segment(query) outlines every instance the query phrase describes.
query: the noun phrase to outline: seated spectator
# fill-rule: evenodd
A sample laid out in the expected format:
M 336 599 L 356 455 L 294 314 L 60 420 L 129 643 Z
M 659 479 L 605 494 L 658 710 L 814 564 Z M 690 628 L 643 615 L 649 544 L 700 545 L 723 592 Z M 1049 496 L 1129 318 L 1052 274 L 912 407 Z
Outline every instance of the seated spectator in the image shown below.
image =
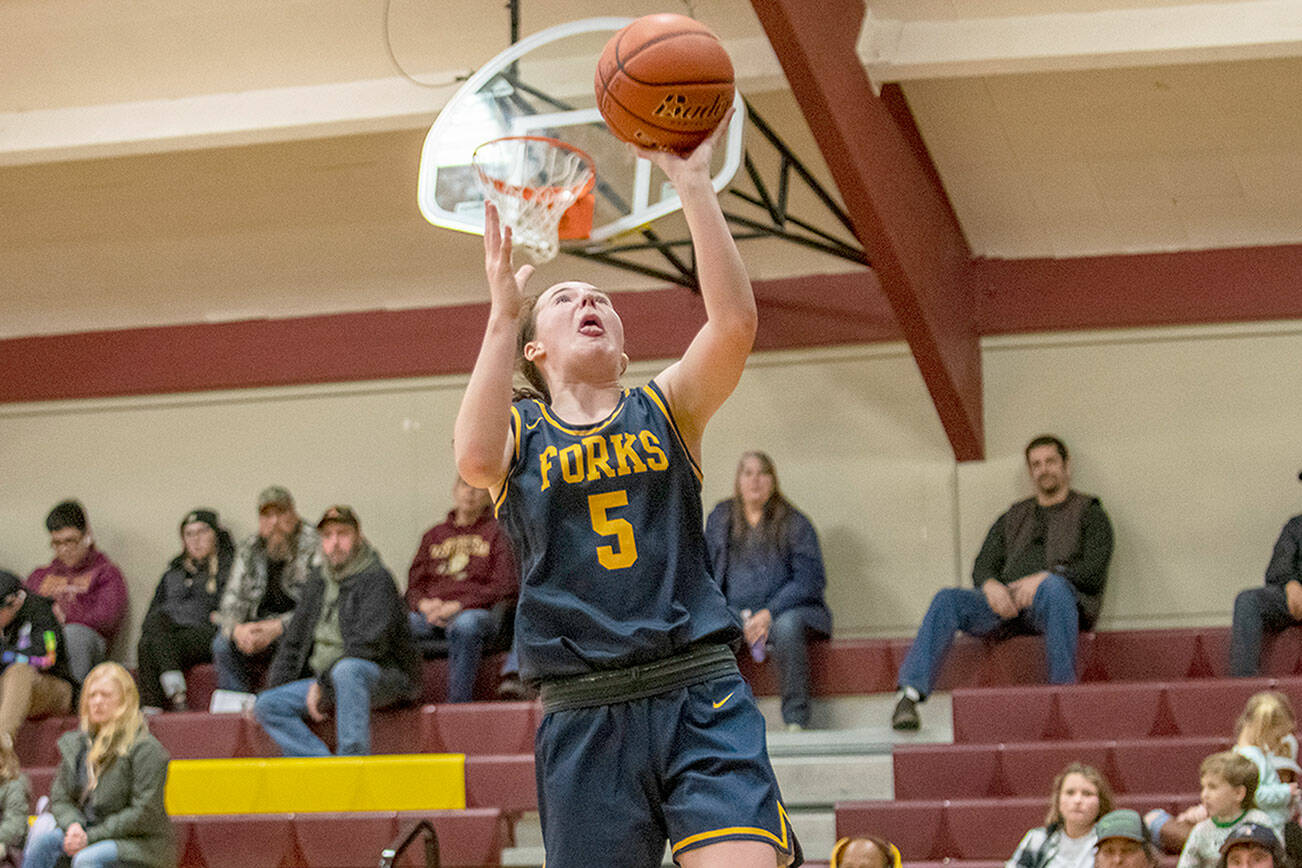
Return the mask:
M 27 718 L 66 714 L 71 711 L 74 686 L 66 655 L 63 630 L 49 600 L 24 589 L 18 576 L 0 570 L 0 668 L 0 732 L 13 738 Z
M 1236 725 L 1236 744 L 1233 750 L 1250 761 L 1257 770 L 1253 795 L 1255 806 L 1268 816 L 1268 825 L 1281 830 L 1296 807 L 1296 785 L 1289 785 L 1278 771 L 1280 758 L 1293 758 L 1298 747 L 1293 732 L 1296 725 L 1290 703 L 1286 695 L 1273 691 L 1263 691 L 1250 697 Z M 1167 853 L 1181 853 L 1194 827 L 1209 817 L 1206 807 L 1201 803 L 1187 809 L 1174 817 L 1161 809 L 1150 811 L 1145 818 L 1150 835 Z
M 1302 827 L 1299 823 L 1299 817 L 1302 813 L 1302 804 L 1295 798 L 1292 812 L 1284 825 L 1282 838 L 1286 852 L 1292 862 L 1296 865 L 1302 860 Z M 1297 743 L 1295 738 L 1286 740 L 1287 755 L 1272 757 L 1272 763 L 1281 782 L 1293 789 L 1302 777 L 1302 769 L 1297 762 Z
M 12 737 L 7 733 L 0 733 L 0 865 L 15 868 L 19 865 L 19 859 L 28 828 L 28 819 L 31 809 L 31 786 L 27 775 L 22 772 Z
M 916 705 L 928 696 L 957 630 L 989 639 L 1027 633 L 1044 634 L 1050 683 L 1063 684 L 1076 682 L 1076 656 L 1079 629 L 1090 629 L 1098 616 L 1113 544 L 1112 527 L 1098 499 L 1071 489 L 1068 448 L 1057 437 L 1044 435 L 1031 440 L 1024 453 L 1036 495 L 1013 505 L 990 528 L 972 571 L 975 589 L 943 588 L 934 597 L 898 673 L 899 697 L 891 722 L 896 730 L 916 730 L 921 725 Z
M 1291 748 L 1295 751 L 1297 722 L 1288 695 L 1278 691 L 1262 691 L 1249 698 L 1237 723 L 1236 741 L 1233 750 L 1251 761 L 1257 769 L 1258 776 L 1255 797 L 1256 806 L 1270 818 L 1268 824 L 1282 842 L 1285 824 L 1294 812 L 1298 798 L 1298 786 L 1283 783 L 1275 769 L 1274 757 L 1287 755 Z
M 1095 825 L 1099 817 L 1112 810 L 1112 792 L 1105 777 L 1092 767 L 1074 761 L 1054 779 L 1050 806 L 1044 826 L 1027 831 L 1005 868 L 1086 868 L 1093 863 L 1096 843 Z
M 188 711 L 188 694 L 184 673 L 189 667 L 212 660 L 212 644 L 216 634 L 215 611 L 230 572 L 234 553 L 234 545 L 229 533 L 220 525 L 218 514 L 210 509 L 199 508 L 188 513 L 181 521 L 182 552 L 172 559 L 160 580 L 142 624 L 137 654 L 141 699 L 146 709 Z
M 1273 634 L 1302 621 L 1302 514 L 1288 520 L 1281 531 L 1266 569 L 1264 587 L 1242 590 L 1235 599 L 1231 631 L 1230 656 L 1230 675 L 1240 677 L 1256 676 L 1259 672 L 1262 642 L 1265 634 Z
M 71 857 L 73 868 L 119 865 L 173 867 L 177 860 L 173 830 L 165 810 L 164 795 L 169 753 L 149 732 L 140 708 L 136 688 L 130 674 L 118 664 L 110 662 L 99 665 L 88 674 L 81 696 L 79 728 L 58 738 L 60 763 L 51 787 L 50 809 L 58 826 L 33 836 L 24 855 L 24 868 L 53 868 L 62 857 Z
M 406 594 L 411 632 L 418 641 L 445 643 L 448 662 L 448 702 L 470 702 L 483 649 L 499 637 L 511 616 L 518 590 L 514 560 L 508 540 L 492 514 L 489 492 L 474 488 L 458 477 L 453 488 L 453 507 L 445 520 L 425 533 L 410 567 Z
M 1112 794 L 1109 784 L 1100 772 L 1090 766 L 1073 761 L 1053 781 L 1050 806 L 1044 826 L 1028 830 L 1013 855 L 1006 863 L 1006 868 L 1088 868 L 1093 862 L 1096 843 L 1095 825 L 1100 816 L 1112 810 Z
M 1117 809 L 1103 815 L 1095 825 L 1095 834 L 1098 841 L 1095 859 L 1095 868 L 1155 868 L 1158 864 L 1158 855 L 1148 836 L 1142 820 L 1136 811 L 1128 809 Z
M 332 505 L 317 524 L 326 563 L 310 577 L 268 674 L 268 688 L 259 694 L 253 709 L 256 717 L 286 756 L 329 756 L 329 749 L 309 728 L 303 717 L 319 722 L 334 711 L 338 755 L 365 755 L 370 753 L 370 710 L 415 700 L 421 689 L 420 663 L 394 579 L 360 531 L 360 523 L 350 507 Z
M 782 495 L 771 458 L 763 452 L 751 451 L 744 454 L 737 467 L 733 497 L 717 504 L 706 521 L 706 540 L 714 577 L 720 584 L 729 607 L 742 619 L 745 640 L 757 662 L 764 660 L 770 648 L 777 664 L 780 683 L 782 719 L 790 731 L 808 727 L 810 711 L 810 680 L 807 643 L 812 638 L 829 638 L 832 627 L 832 616 L 824 601 L 825 573 L 818 537 L 812 523 Z
M 843 837 L 835 843 L 830 857 L 829 868 L 901 868 L 901 856 L 898 849 L 892 844 L 882 839 L 870 836 Z
M 1232 829 L 1221 848 L 1221 857 L 1217 868 L 1288 868 L 1291 864 L 1286 855 L 1279 839 L 1269 827 L 1251 823 L 1244 823 Z
M 1177 868 L 1215 868 L 1220 859 L 1220 849 L 1232 828 L 1242 823 L 1270 824 L 1270 817 L 1255 808 L 1254 795 L 1258 781 L 1257 769 L 1249 759 L 1231 751 L 1209 755 L 1200 766 L 1201 804 L 1208 816 L 1193 826 L 1180 855 Z
M 314 562 L 319 555 L 317 533 L 300 519 L 289 491 L 279 486 L 269 486 L 258 497 L 258 532 L 240 544 L 219 606 L 218 623 L 219 631 L 212 640 L 212 653 L 219 689 L 252 693 L 257 686 L 293 613 Z
M 74 499 L 57 504 L 46 517 L 46 525 L 55 557 L 51 563 L 32 572 L 25 583 L 28 590 L 52 600 L 56 617 L 62 625 L 66 643 L 66 657 L 72 678 L 80 684 L 93 666 L 103 661 L 126 611 L 127 599 L 126 584 L 118 567 L 96 548 L 83 506 Z

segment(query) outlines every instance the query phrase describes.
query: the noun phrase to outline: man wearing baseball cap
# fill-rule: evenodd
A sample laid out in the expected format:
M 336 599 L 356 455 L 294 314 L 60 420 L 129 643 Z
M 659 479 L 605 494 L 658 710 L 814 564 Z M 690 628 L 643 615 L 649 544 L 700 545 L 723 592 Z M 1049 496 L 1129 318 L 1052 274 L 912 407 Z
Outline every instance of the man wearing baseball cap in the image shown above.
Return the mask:
M 212 641 L 212 654 L 220 689 L 252 693 L 275 652 L 275 647 L 291 618 L 318 553 L 318 534 L 298 516 L 291 493 L 283 486 L 273 485 L 262 490 L 258 497 L 258 532 L 239 544 L 219 605 L 217 621 L 219 630 Z
M 1150 840 L 1141 818 L 1136 811 L 1128 809 L 1117 809 L 1106 814 L 1098 820 L 1095 826 L 1097 845 L 1095 868 L 1154 868 L 1158 863 L 1157 853 Z
M 333 712 L 338 755 L 370 754 L 370 710 L 417 699 L 421 687 L 420 658 L 407 625 L 406 610 L 392 575 L 360 531 L 360 522 L 351 507 L 339 505 L 328 508 L 317 524 L 325 563 L 309 578 L 267 675 L 268 688 L 259 695 L 254 706 L 255 716 L 286 756 L 330 756 L 328 746 L 308 727 L 305 717 L 319 723 Z
M 1254 823 L 1242 823 L 1234 828 L 1220 848 L 1221 856 L 1219 868 L 1285 868 L 1288 864 L 1283 845 L 1278 837 L 1270 827 Z

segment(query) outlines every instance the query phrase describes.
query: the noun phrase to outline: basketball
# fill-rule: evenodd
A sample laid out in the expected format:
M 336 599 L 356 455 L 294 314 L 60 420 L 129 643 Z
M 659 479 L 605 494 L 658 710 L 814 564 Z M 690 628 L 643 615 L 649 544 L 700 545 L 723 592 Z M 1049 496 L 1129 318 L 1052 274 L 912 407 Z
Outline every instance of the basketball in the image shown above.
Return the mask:
M 690 152 L 715 129 L 734 99 L 734 71 L 728 54 L 714 33 L 701 23 L 680 14 L 663 13 L 641 17 L 614 34 L 606 44 L 598 61 L 595 79 L 596 103 L 611 132 L 619 139 L 646 148 L 681 152 Z

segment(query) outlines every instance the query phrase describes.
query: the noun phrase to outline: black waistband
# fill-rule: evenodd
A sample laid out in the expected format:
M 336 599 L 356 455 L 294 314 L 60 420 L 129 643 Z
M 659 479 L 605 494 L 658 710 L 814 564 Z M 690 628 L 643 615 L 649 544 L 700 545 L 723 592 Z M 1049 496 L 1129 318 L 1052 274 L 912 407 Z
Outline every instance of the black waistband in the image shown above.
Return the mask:
M 724 645 L 703 645 L 672 657 L 647 664 L 568 677 L 544 682 L 540 689 L 544 713 L 614 704 L 649 697 L 739 672 L 734 654 Z

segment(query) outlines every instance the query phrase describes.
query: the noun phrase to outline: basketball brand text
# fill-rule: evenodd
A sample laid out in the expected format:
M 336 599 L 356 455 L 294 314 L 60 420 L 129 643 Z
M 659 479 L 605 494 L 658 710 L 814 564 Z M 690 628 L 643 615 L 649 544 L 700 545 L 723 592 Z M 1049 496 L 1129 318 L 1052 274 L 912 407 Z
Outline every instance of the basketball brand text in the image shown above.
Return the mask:
M 705 118 L 721 117 L 731 103 L 722 99 L 717 95 L 707 104 L 692 104 L 684 94 L 668 94 L 654 111 L 653 116 L 664 119 L 687 120 L 694 120 Z

